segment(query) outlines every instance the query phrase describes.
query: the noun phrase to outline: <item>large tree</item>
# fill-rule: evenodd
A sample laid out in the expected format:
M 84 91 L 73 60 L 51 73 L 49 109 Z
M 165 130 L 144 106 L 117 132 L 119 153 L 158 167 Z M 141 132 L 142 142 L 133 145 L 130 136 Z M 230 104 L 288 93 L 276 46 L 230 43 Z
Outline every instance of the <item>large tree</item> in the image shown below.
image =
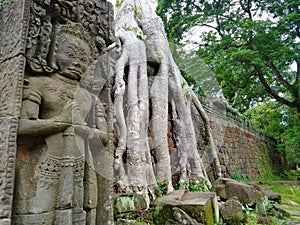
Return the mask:
M 203 31 L 198 38 L 197 47 L 197 54 L 215 73 L 223 89 L 223 93 L 231 104 L 242 112 L 259 102 L 271 98 L 295 111 L 300 121 L 300 60 L 299 49 L 300 27 L 300 13 L 299 2 L 295 0 L 280 1 L 262 0 L 241 0 L 237 1 L 223 0 L 212 1 L 180 0 L 159 0 L 158 13 L 164 21 L 169 40 L 178 43 L 183 40 L 184 35 L 189 31 L 199 29 Z
M 211 158 L 211 162 L 215 162 L 215 178 L 220 176 L 220 167 L 210 129 L 209 121 L 201 104 L 195 95 L 186 84 L 174 61 L 170 51 L 162 20 L 156 15 L 155 10 L 149 1 L 124 0 L 116 2 L 116 36 L 120 39 L 122 53 L 116 64 L 115 91 L 115 107 L 118 135 L 118 143 L 116 154 L 115 168 L 119 175 L 118 183 L 123 190 L 138 192 L 145 192 L 149 186 L 154 185 L 158 182 L 166 182 L 170 192 L 172 188 L 172 175 L 179 174 L 179 181 L 187 183 L 193 180 L 194 182 L 209 181 L 206 171 L 205 165 L 197 148 L 197 141 L 191 113 L 190 105 L 193 104 L 204 122 Z M 175 145 L 178 161 L 171 160 L 171 153 Z M 174 142 L 174 146 L 170 146 L 170 142 Z

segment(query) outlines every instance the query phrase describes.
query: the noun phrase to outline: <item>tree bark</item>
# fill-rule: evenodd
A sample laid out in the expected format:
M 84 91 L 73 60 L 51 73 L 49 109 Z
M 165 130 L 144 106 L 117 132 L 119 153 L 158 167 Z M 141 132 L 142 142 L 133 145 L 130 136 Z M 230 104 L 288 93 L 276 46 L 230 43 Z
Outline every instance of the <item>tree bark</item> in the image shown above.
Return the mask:
M 122 183 L 122 177 L 129 182 L 125 185 L 133 191 L 145 192 L 150 185 L 163 182 L 167 184 L 168 191 L 172 191 L 172 169 L 168 143 L 168 112 L 172 111 L 173 133 L 176 150 L 179 154 L 180 182 L 197 182 L 203 179 L 209 182 L 205 169 L 197 148 L 197 142 L 190 109 L 191 100 L 196 102 L 196 106 L 204 121 L 206 130 L 217 170 L 217 177 L 221 176 L 219 162 L 210 129 L 209 121 L 199 101 L 195 100 L 195 96 L 188 87 L 183 87 L 184 80 L 172 57 L 164 29 L 162 20 L 158 17 L 148 1 L 124 0 L 117 9 L 116 28 L 116 34 L 122 42 L 122 54 L 116 65 L 115 90 L 115 106 L 119 140 L 116 152 L 116 168 L 126 176 L 119 176 Z M 159 65 L 158 73 L 154 74 L 147 74 L 147 63 L 151 65 Z M 129 73 L 124 73 L 129 66 Z M 126 160 L 122 160 L 126 155 Z M 171 106 L 172 110 L 167 107 Z M 126 87 L 126 79 L 128 82 Z M 151 112 L 149 117 L 149 109 Z

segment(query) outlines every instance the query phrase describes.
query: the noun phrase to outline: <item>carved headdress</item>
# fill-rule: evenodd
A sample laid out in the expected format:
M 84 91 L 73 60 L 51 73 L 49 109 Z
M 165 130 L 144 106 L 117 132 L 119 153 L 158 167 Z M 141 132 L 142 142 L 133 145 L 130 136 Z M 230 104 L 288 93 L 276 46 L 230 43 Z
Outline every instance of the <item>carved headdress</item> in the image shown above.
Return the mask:
M 91 64 L 93 60 L 97 58 L 98 54 L 97 48 L 96 48 L 93 40 L 88 33 L 83 27 L 81 24 L 77 23 L 70 22 L 64 25 L 60 25 L 57 32 L 56 31 L 55 46 L 52 63 L 53 68 L 56 69 L 57 67 L 55 64 L 55 60 L 59 45 L 63 43 L 73 37 L 81 40 L 86 43 L 89 48 L 90 49 L 86 49 L 88 53 L 89 57 L 88 64 Z

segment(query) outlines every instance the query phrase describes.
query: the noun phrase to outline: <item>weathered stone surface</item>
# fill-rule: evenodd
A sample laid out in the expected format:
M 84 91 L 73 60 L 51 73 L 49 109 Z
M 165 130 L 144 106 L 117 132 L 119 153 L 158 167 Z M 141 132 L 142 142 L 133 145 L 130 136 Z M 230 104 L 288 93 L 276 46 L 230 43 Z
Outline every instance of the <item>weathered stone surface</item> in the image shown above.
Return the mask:
M 276 204 L 272 207 L 274 208 L 271 210 L 272 215 L 273 215 L 279 218 L 291 216 L 291 212 L 286 209 L 283 205 Z
M 184 211 L 179 208 L 175 207 L 171 210 L 173 210 L 173 217 L 175 221 L 169 219 L 166 223 L 166 225 L 179 225 L 183 224 L 194 225 L 202 225 L 196 221 L 196 220 L 192 218 Z
M 27 34 L 27 29 L 29 17 L 29 1 L 25 0 L 11 0 L 6 3 L 5 6 L 0 9 L 0 58 L 1 63 L 6 60 L 25 53 L 25 45 Z
M 240 225 L 245 217 L 243 206 L 238 200 L 236 197 L 230 197 L 220 208 L 220 213 L 225 222 L 228 222 L 229 224 L 236 225 Z
M 148 208 L 149 205 L 147 200 L 145 196 L 144 195 L 134 194 L 130 193 L 132 194 L 117 194 L 114 199 L 114 212 L 117 213 L 121 213 L 130 212 L 138 210 L 140 210 Z
M 25 68 L 25 57 L 22 55 L 25 51 L 25 43 L 27 31 L 28 19 L 28 8 L 25 7 L 24 1 L 10 1 L 0 11 L 0 96 L 0 165 L 1 163 L 0 176 L 1 182 L 0 189 L 1 197 L 0 210 L 1 224 L 10 224 L 11 220 L 14 183 L 14 177 L 16 146 L 18 123 L 18 117 L 20 113 L 22 94 L 23 77 Z
M 274 201 L 280 203 L 281 201 L 281 194 L 278 193 L 271 190 L 272 189 L 265 188 L 261 188 L 262 193 L 268 198 L 268 200 Z
M 107 128 L 107 123 L 103 106 L 99 99 L 88 90 L 89 82 L 84 82 L 88 76 L 93 76 L 93 71 L 87 68 L 93 63 L 96 53 L 95 46 L 83 26 L 77 23 L 70 22 L 64 25 L 57 25 L 55 38 L 56 46 L 53 62 L 60 72 L 43 73 L 37 76 L 26 71 L 26 76 L 19 128 L 18 147 L 16 170 L 16 182 L 14 198 L 14 224 L 28 224 L 41 223 L 47 217 L 46 223 L 53 224 L 98 224 L 112 222 L 108 217 L 98 222 L 96 212 L 101 213 L 95 210 L 100 203 L 102 207 L 102 217 L 107 214 L 105 208 L 112 210 L 108 199 L 104 202 L 98 202 L 100 194 L 110 193 L 109 183 L 101 183 L 106 186 L 106 193 L 98 185 L 98 178 L 95 163 L 100 164 L 106 168 L 101 171 L 103 176 L 107 179 L 111 178 L 107 172 L 110 158 L 105 151 L 108 137 Z M 106 159 L 106 164 L 101 163 Z
M 233 176 L 245 177 L 254 179 L 258 177 L 262 177 L 270 173 L 281 173 L 288 167 L 281 154 L 275 151 L 276 143 L 271 139 L 265 137 L 259 132 L 254 129 L 236 113 L 232 112 L 232 110 L 223 104 L 223 110 L 213 109 L 213 106 L 204 106 L 205 109 L 211 122 L 212 131 L 215 143 L 218 149 L 219 160 L 222 168 L 223 177 L 229 177 L 236 178 Z M 203 161 L 209 166 L 211 162 L 210 157 L 204 157 Z M 201 128 L 199 125 L 195 125 L 197 129 Z M 199 136 L 200 141 L 204 139 Z
M 20 112 L 21 103 L 22 97 L 22 93 L 23 79 L 25 67 L 25 56 L 20 55 L 13 58 L 0 63 L 0 117 L 4 117 L 19 116 Z
M 198 223 L 211 224 L 216 223 L 219 219 L 219 213 L 218 206 L 216 200 L 216 194 L 212 192 L 192 192 L 174 191 L 168 195 L 160 198 L 155 202 L 156 208 L 156 213 L 154 217 L 155 224 L 165 224 L 169 220 L 177 221 L 174 217 L 174 207 L 178 208 L 182 210 L 193 219 L 195 219 Z
M 139 222 L 138 222 L 134 220 L 129 220 L 118 218 L 120 219 L 118 219 L 116 224 L 119 225 L 139 225 L 144 224 Z
M 11 220 L 9 219 L 0 219 L 0 224 L 3 225 L 10 225 L 11 224 Z
M 0 210 L 0 214 L 1 218 L 7 218 L 7 219 L 11 218 L 12 209 L 13 191 L 14 180 L 15 156 L 17 132 L 18 118 L 0 118 L 0 161 L 1 159 L 0 168 L 0 197 L 1 201 Z
M 81 22 L 96 43 L 99 52 L 105 51 L 107 46 L 113 42 L 113 6 L 105 0 L 101 1 L 41 1 L 13 0 L 7 2 L 0 10 L 0 150 L 0 175 L 1 182 L 0 191 L 1 195 L 0 212 L 0 224 L 54 224 L 86 224 L 95 224 L 97 219 L 97 224 L 112 224 L 112 207 L 110 195 L 112 175 L 112 146 L 108 147 L 106 138 L 102 139 L 107 134 L 105 114 L 98 97 L 100 90 L 92 94 L 82 90 L 86 87 L 83 81 L 79 88 L 78 76 L 93 73 L 92 68 L 85 74 L 85 65 L 90 64 L 85 57 L 86 43 L 91 44 L 85 34 L 77 29 L 71 29 L 73 37 L 67 40 L 59 37 L 61 23 L 68 24 L 70 19 L 74 22 Z M 90 109 L 75 109 L 74 105 L 82 105 L 90 103 Z M 15 163 L 17 175 L 13 209 L 12 205 L 15 176 Z M 90 129 L 88 140 L 83 138 L 86 128 Z M 62 129 L 62 123 L 68 124 L 70 119 L 74 127 L 66 126 Z M 17 141 L 18 139 L 18 157 L 15 161 Z M 47 118 L 49 123 L 58 122 L 55 126 L 47 125 Z M 24 81 L 25 63 L 27 63 L 26 77 Z M 20 124 L 22 125 L 17 139 L 17 131 Z M 75 139 L 76 134 L 83 139 Z M 96 215 L 96 208 L 101 215 Z M 23 122 L 18 123 L 19 116 Z M 89 52 L 88 57 L 95 54 Z M 75 86 L 72 79 L 77 80 Z M 99 127 L 106 132 L 101 133 Z M 37 124 L 25 131 L 36 122 Z M 74 46 L 75 52 L 70 52 Z M 55 42 L 62 44 L 58 47 Z M 46 89 L 40 90 L 41 85 Z M 95 114 L 87 117 L 88 113 Z M 26 119 L 32 121 L 24 123 Z M 99 145 L 99 138 L 103 142 Z M 13 221 L 10 219 L 13 212 Z M 93 165 L 94 161 L 97 167 Z
M 219 179 L 214 182 L 213 189 L 221 199 L 226 200 L 230 198 L 231 197 L 236 196 L 241 203 L 246 204 L 253 204 L 259 202 L 264 196 L 262 192 L 258 190 L 253 186 L 243 183 L 230 179 L 224 178 L 220 178 L 222 179 Z
M 216 192 L 217 196 L 219 196 L 221 200 L 227 200 L 229 198 L 226 187 L 227 182 L 231 180 L 232 179 L 226 178 L 223 178 L 216 180 L 213 184 L 212 190 L 215 192 Z
M 18 118 L 20 114 L 20 110 L 22 98 L 22 93 L 23 77 L 25 69 L 25 56 L 24 58 L 25 49 L 29 16 L 29 8 L 26 4 L 25 0 L 13 0 L 6 3 L 0 10 L 0 96 L 0 178 L 0 194 L 1 198 L 0 205 L 0 224 L 7 225 L 11 224 L 11 220 L 13 199 L 13 195 L 15 172 L 14 174 L 15 166 L 16 145 L 18 124 Z

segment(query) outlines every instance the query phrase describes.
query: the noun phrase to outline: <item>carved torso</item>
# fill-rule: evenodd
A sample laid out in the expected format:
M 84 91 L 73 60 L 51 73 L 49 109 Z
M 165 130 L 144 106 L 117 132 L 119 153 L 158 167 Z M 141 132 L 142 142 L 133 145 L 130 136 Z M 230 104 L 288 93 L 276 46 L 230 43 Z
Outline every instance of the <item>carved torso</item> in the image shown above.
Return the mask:
M 61 114 L 67 102 L 73 101 L 72 112 L 72 116 L 71 114 L 73 124 L 83 124 L 83 122 L 86 118 L 92 106 L 92 98 L 90 93 L 86 90 L 80 87 L 78 82 L 64 77 L 59 74 L 54 74 L 50 76 L 28 77 L 29 84 L 31 91 L 37 91 L 41 96 L 41 102 L 39 116 L 38 114 L 39 119 L 50 119 Z M 78 115 L 80 115 L 80 121 L 76 121 L 73 119 L 79 118 Z

